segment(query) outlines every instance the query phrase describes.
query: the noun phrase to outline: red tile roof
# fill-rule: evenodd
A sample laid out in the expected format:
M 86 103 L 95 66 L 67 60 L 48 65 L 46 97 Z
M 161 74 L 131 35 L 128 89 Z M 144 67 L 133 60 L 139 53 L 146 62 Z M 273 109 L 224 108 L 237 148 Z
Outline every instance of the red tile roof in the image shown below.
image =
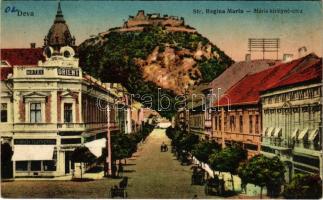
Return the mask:
M 229 89 L 225 94 L 219 101 L 219 106 L 224 106 L 228 105 L 228 99 L 230 99 L 230 105 L 258 104 L 260 97 L 260 92 L 267 90 L 303 82 L 315 79 L 322 79 L 322 59 L 313 54 L 310 54 L 306 56 L 288 63 L 284 63 L 257 73 L 247 75 Z M 218 106 L 218 102 L 215 102 L 214 106 Z
M 41 48 L 17 48 L 15 49 L 1 49 L 0 56 L 0 60 L 4 60 L 8 62 L 11 66 L 18 65 L 37 65 L 38 61 L 40 60 L 44 61 L 45 59 L 45 57 L 43 55 L 43 49 Z
M 6 80 L 9 74 L 12 73 L 13 73 L 13 68 L 11 67 L 1 67 L 0 70 L 0 79 L 1 81 Z

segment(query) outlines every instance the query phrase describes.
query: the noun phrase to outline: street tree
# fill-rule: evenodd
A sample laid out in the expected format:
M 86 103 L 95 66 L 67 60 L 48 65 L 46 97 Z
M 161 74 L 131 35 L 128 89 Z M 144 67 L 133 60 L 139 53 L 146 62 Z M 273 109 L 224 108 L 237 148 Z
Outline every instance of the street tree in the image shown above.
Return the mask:
M 227 147 L 225 148 L 221 151 L 211 154 L 209 161 L 210 166 L 213 170 L 221 172 L 229 172 L 231 176 L 233 192 L 234 190 L 235 192 L 233 175 L 237 174 L 237 172 L 240 162 L 245 161 L 247 158 L 247 152 L 239 145 L 234 145 L 231 147 Z
M 221 146 L 213 140 L 212 141 L 202 140 L 204 141 L 200 141 L 198 144 L 194 145 L 192 152 L 192 155 L 196 157 L 195 158 L 202 162 L 207 163 L 210 155 L 217 152 L 221 150 Z
M 187 151 L 187 152 L 191 152 L 194 146 L 194 145 L 198 144 L 199 140 L 199 136 L 195 134 L 190 133 L 188 134 L 184 134 L 182 139 L 180 140 L 180 144 L 179 144 L 181 149 Z
M 322 198 L 322 181 L 319 175 L 317 174 L 296 174 L 295 176 L 290 183 L 285 185 L 284 188 L 283 196 L 288 199 L 318 199 Z
M 260 186 L 261 190 L 260 191 L 260 198 L 262 198 L 263 187 L 267 187 L 267 190 L 275 186 L 275 188 L 280 188 L 284 182 L 284 176 L 285 170 L 283 162 L 280 161 L 278 157 L 269 158 L 262 155 L 257 155 L 241 165 L 238 170 L 238 174 L 241 179 L 245 184 L 249 183 Z
M 82 180 L 83 173 L 82 164 L 87 163 L 92 163 L 96 161 L 96 156 L 92 154 L 88 148 L 84 146 L 79 146 L 81 147 L 77 147 L 73 152 L 71 158 L 73 162 L 77 163 L 81 163 L 81 178 Z

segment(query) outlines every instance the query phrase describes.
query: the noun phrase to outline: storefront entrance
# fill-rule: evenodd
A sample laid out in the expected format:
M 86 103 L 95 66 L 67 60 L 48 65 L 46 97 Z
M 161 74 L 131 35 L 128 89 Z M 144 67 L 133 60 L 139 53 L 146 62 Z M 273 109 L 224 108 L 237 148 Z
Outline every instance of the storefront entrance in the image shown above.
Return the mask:
M 72 169 L 73 171 L 74 169 L 74 162 L 72 160 L 72 153 L 74 152 L 70 151 L 66 151 L 65 154 L 65 174 L 70 174 Z
M 1 178 L 4 179 L 8 179 L 13 178 L 13 163 L 11 159 L 12 159 L 13 152 L 11 147 L 9 143 L 3 143 L 5 144 L 1 144 Z

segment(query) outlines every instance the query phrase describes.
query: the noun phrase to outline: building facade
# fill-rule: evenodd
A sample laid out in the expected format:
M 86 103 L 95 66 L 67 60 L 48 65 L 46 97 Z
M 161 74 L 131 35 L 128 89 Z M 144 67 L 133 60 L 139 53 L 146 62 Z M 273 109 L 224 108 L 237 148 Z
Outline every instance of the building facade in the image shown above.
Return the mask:
M 45 39 L 44 48 L 18 49 L 2 49 L 1 54 L 1 112 L 0 135 L 2 144 L 6 143 L 10 145 L 13 151 L 12 162 L 13 177 L 52 177 L 69 175 L 73 174 L 74 164 L 71 158 L 72 153 L 76 147 L 86 145 L 95 156 L 100 157 L 106 146 L 107 140 L 107 116 L 110 115 L 110 129 L 112 134 L 120 131 L 121 126 L 125 127 L 126 122 L 120 126 L 127 119 L 127 113 L 123 117 L 123 122 L 120 119 L 120 112 L 125 112 L 117 109 L 115 103 L 121 96 L 116 94 L 111 87 L 82 72 L 75 54 L 75 38 L 72 37 L 66 24 L 59 4 L 55 20 Z M 109 104 L 110 111 L 106 110 Z
M 250 157 L 256 154 L 260 153 L 261 141 L 263 130 L 263 116 L 262 114 L 263 110 L 260 96 L 262 91 L 265 91 L 277 83 L 290 77 L 295 73 L 305 69 L 318 59 L 316 55 L 309 54 L 309 55 L 293 61 L 280 64 L 256 73 L 247 75 L 230 88 L 219 100 L 214 102 L 215 111 L 213 115 L 213 130 L 214 132 L 213 137 L 224 146 L 229 145 L 232 143 L 241 143 L 248 151 L 248 156 Z
M 261 96 L 262 100 L 263 128 L 263 138 L 261 152 L 267 156 L 279 156 L 285 163 L 287 167 L 286 179 L 290 180 L 295 173 L 314 173 L 318 174 L 322 177 L 323 173 L 322 150 L 322 63 L 322 59 L 312 56 L 303 64 L 303 69 L 287 78 L 277 83 L 263 92 Z

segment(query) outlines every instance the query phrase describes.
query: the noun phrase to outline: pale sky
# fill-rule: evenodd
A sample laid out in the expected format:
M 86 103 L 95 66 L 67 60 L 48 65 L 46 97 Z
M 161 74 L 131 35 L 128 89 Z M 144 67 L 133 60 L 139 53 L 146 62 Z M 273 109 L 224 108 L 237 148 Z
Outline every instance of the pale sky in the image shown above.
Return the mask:
M 78 45 L 90 36 L 114 27 L 122 25 L 129 15 L 135 15 L 137 11 L 142 9 L 149 13 L 158 13 L 184 17 L 186 23 L 194 28 L 236 61 L 243 60 L 248 49 L 247 46 L 248 38 L 280 38 L 281 42 L 281 47 L 278 58 L 282 58 L 283 53 L 292 53 L 297 58 L 297 49 L 303 46 L 307 46 L 308 52 L 313 52 L 322 57 L 322 3 L 319 1 L 282 1 L 278 2 L 264 1 L 167 1 L 61 1 L 63 13 L 71 32 L 76 38 Z M 1 48 L 27 48 L 31 42 L 36 42 L 38 47 L 43 45 L 43 39 L 53 22 L 57 8 L 57 1 L 1 1 Z M 302 10 L 302 13 L 279 14 L 268 13 L 258 14 L 253 12 L 255 8 L 262 9 L 277 9 Z M 241 14 L 206 14 L 205 9 L 223 9 L 225 10 L 230 9 L 241 9 L 245 12 Z M 8 7 L 27 12 L 33 12 L 35 16 L 17 16 L 17 13 L 5 12 Z M 201 10 L 205 13 L 197 15 L 193 13 L 194 8 Z M 275 56 L 268 54 L 266 58 L 275 58 Z M 259 58 L 260 54 L 254 54 L 253 58 Z

